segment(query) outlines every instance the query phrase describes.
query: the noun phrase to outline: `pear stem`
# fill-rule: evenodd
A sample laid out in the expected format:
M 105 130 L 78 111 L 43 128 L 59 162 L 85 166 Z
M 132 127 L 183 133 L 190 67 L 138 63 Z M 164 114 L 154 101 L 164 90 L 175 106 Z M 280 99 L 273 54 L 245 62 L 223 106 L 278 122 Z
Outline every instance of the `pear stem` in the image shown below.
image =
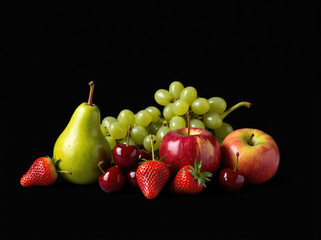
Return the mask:
M 236 153 L 237 161 L 236 159 L 236 164 L 233 171 L 235 172 L 237 168 L 239 156 L 239 152 Z
M 94 88 L 94 83 L 95 82 L 91 81 L 87 84 L 90 86 L 90 91 L 88 100 L 87 105 L 88 105 L 92 106 L 93 104 L 92 103 Z
M 238 108 L 243 106 L 249 108 L 250 108 L 252 104 L 249 102 L 244 101 L 240 102 L 236 104 L 230 108 L 220 115 L 222 119 L 222 120 L 233 111 Z

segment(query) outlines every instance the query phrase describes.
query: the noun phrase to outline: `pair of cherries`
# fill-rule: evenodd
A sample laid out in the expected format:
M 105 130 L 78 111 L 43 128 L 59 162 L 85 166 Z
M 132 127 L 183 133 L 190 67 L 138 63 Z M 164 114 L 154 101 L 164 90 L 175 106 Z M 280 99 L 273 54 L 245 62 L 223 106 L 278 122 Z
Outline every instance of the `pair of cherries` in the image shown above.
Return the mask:
M 100 167 L 101 163 L 99 165 L 100 168 L 104 174 L 99 177 L 98 181 L 100 186 L 104 191 L 109 193 L 114 192 L 120 191 L 125 186 L 126 178 L 131 186 L 134 188 L 138 188 L 138 185 L 136 177 L 137 164 L 139 159 L 151 159 L 151 153 L 144 151 L 140 151 L 137 146 L 133 145 L 123 144 L 117 144 L 113 150 L 113 157 L 115 165 L 111 166 L 105 173 Z
M 236 153 L 237 161 L 236 159 L 236 164 L 233 170 L 229 168 L 226 168 L 222 169 L 219 175 L 219 183 L 222 188 L 228 191 L 236 191 L 240 190 L 243 186 L 245 182 L 245 179 L 243 175 L 236 171 L 238 163 L 239 153 L 239 152 Z

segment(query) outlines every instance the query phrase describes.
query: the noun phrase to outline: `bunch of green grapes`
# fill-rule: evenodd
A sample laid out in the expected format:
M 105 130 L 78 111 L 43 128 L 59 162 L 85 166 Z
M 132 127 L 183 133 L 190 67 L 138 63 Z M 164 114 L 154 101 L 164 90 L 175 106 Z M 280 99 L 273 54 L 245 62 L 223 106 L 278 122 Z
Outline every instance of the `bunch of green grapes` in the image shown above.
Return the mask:
M 157 131 L 160 126 L 161 122 L 160 120 L 161 114 L 160 110 L 154 106 L 150 106 L 145 109 L 140 111 L 135 114 L 129 109 L 124 109 L 118 114 L 117 118 L 110 116 L 105 117 L 102 121 L 101 126 L 102 133 L 105 135 L 108 142 L 112 150 L 117 143 L 127 144 L 127 134 L 129 130 L 129 134 L 128 145 L 136 145 L 142 148 L 144 147 L 149 152 L 151 148 L 151 141 L 150 135 L 153 135 L 154 148 L 155 152 L 159 147 L 161 140 L 160 138 L 156 136 Z
M 136 145 L 141 148 L 145 148 L 149 152 L 151 148 L 151 141 L 150 135 L 153 135 L 154 151 L 158 149 L 163 138 L 167 133 L 175 129 L 188 127 L 188 121 L 191 128 L 199 128 L 206 129 L 213 133 L 220 143 L 233 129 L 231 125 L 222 121 L 228 114 L 240 106 L 245 106 L 250 107 L 250 103 L 246 102 L 241 102 L 226 110 L 227 105 L 225 100 L 220 97 L 212 97 L 208 99 L 198 96 L 197 90 L 193 86 L 184 87 L 181 82 L 175 81 L 170 84 L 169 90 L 163 89 L 157 90 L 154 96 L 156 102 L 163 107 L 162 112 L 156 106 L 151 106 L 134 114 L 131 110 L 125 109 L 120 112 L 117 117 L 108 116 L 103 119 L 101 125 L 101 130 L 106 137 L 112 150 L 117 143 L 127 143 L 127 133 L 129 130 L 129 145 Z
M 163 107 L 163 117 L 168 123 L 169 130 L 187 127 L 187 117 L 190 116 L 190 127 L 206 129 L 213 133 L 219 142 L 221 143 L 223 140 L 233 129 L 231 125 L 223 121 L 226 116 L 234 110 L 242 106 L 250 107 L 250 102 L 241 102 L 226 110 L 227 104 L 223 98 L 219 97 L 212 97 L 208 99 L 198 96 L 197 90 L 191 86 L 185 87 L 180 81 L 175 81 L 170 84 L 169 89 L 161 89 L 157 90 L 154 96 L 156 102 Z

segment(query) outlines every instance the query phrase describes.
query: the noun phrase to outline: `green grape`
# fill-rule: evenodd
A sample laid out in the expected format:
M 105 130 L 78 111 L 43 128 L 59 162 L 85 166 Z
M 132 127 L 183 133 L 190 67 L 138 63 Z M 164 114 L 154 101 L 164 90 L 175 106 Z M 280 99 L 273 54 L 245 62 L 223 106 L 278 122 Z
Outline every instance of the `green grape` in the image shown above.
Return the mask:
M 102 121 L 102 124 L 100 125 L 104 126 L 102 127 L 106 129 L 106 135 L 110 134 L 109 133 L 109 128 L 111 123 L 113 122 L 117 122 L 117 119 L 111 116 L 109 116 L 105 117 Z
M 110 136 L 106 136 L 106 138 L 109 144 L 111 150 L 113 150 L 116 145 L 116 141 Z
M 124 125 L 124 126 L 127 130 L 129 126 L 133 126 L 135 122 L 135 117 L 134 113 L 131 110 L 125 109 L 123 110 L 119 113 L 119 114 L 117 118 L 120 123 Z
M 152 115 L 149 111 L 145 110 L 142 110 L 138 112 L 135 116 L 135 124 L 139 126 L 145 127 L 149 125 L 151 123 L 152 119 Z
M 204 98 L 196 98 L 198 99 L 194 100 L 191 107 L 193 112 L 198 115 L 202 115 L 208 112 L 210 108 L 210 105 L 208 100 Z
M 154 96 L 155 100 L 159 105 L 166 106 L 173 100 L 173 98 L 171 94 L 168 90 L 162 89 L 158 89 L 160 90 L 157 90 Z
M 159 121 L 161 113 L 159 109 L 157 107 L 151 106 L 149 108 L 148 106 L 145 110 L 149 111 L 152 115 L 152 122 L 156 122 Z
M 172 130 L 167 126 L 163 126 L 159 128 L 156 135 L 161 141 L 165 135 Z
M 224 139 L 227 135 L 233 131 L 233 127 L 229 124 L 225 122 L 223 122 L 221 126 L 222 127 L 220 127 L 216 129 L 215 130 L 215 137 L 217 138 Z
M 173 130 L 177 129 L 184 128 L 186 127 L 186 123 L 183 117 L 178 116 L 174 116 L 170 121 L 170 129 Z
M 180 97 L 180 95 L 182 91 L 184 88 L 183 84 L 182 83 L 178 81 L 175 81 L 171 83 L 169 87 L 169 91 L 173 97 L 175 99 L 181 98 Z
M 159 129 L 160 127 L 161 129 L 162 123 L 161 121 L 156 121 L 158 122 L 152 122 L 148 127 L 148 132 L 152 134 L 156 135 L 156 134 Z
M 175 115 L 181 115 L 179 116 L 186 114 L 187 110 L 188 112 L 189 106 L 189 104 L 184 100 L 181 99 L 177 100 L 174 104 L 173 102 L 172 110 Z
M 154 151 L 158 150 L 160 145 L 161 140 L 156 136 L 154 135 L 152 135 L 152 139 L 151 140 L 151 135 L 147 135 L 144 139 L 143 144 L 144 148 L 148 151 L 150 151 L 152 146 L 151 145 L 153 140 L 154 144 L 153 142 L 154 148 L 153 146 L 154 150 Z
M 135 126 L 131 129 L 130 134 L 130 135 L 133 141 L 138 145 L 142 145 L 144 140 L 144 139 L 148 134 L 147 130 L 145 128 L 141 126 Z
M 206 113 L 203 117 L 203 121 L 206 127 L 211 128 L 209 129 L 214 129 L 219 128 L 222 124 L 222 119 L 220 115 L 214 112 L 208 112 L 210 113 Z
M 201 120 L 197 119 L 192 119 L 190 122 L 190 127 L 193 128 L 198 128 L 205 129 L 205 125 L 204 124 Z
M 107 136 L 108 132 L 107 128 L 105 128 L 101 123 L 100 126 L 102 132 L 104 136 Z
M 215 112 L 219 114 L 222 114 L 225 110 L 227 106 L 226 102 L 223 98 L 217 97 L 212 97 L 208 99 L 208 101 L 210 105 L 210 110 L 208 111 L 213 112 Z
M 180 99 L 185 100 L 190 106 L 193 102 L 197 97 L 197 92 L 195 88 L 190 86 L 185 88 L 184 88 L 181 93 L 180 95 Z
M 126 136 L 127 132 L 127 130 L 120 122 L 116 121 L 111 123 L 108 129 L 111 136 L 115 139 L 121 139 Z
M 173 104 L 174 103 L 172 103 L 168 104 L 168 105 L 164 107 L 163 111 L 163 115 L 166 120 L 171 120 L 175 115 L 172 110 Z
M 118 142 L 125 145 L 127 144 L 127 136 L 123 138 Z M 136 145 L 132 138 L 130 137 L 129 136 L 129 141 L 128 145 Z

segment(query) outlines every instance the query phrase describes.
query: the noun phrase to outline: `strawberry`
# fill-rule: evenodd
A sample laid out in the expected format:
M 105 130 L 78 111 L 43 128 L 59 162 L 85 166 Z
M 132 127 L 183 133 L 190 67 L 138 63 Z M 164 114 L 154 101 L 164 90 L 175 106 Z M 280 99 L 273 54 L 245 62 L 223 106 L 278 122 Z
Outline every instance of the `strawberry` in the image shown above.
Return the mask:
M 29 169 L 22 177 L 20 181 L 21 185 L 25 187 L 34 186 L 45 186 L 53 184 L 56 180 L 58 176 L 57 172 L 56 167 L 59 161 L 49 157 L 41 157 L 37 159 L 33 162 L 33 163 Z M 67 172 L 65 173 L 71 174 L 70 172 L 62 171 L 57 171 L 60 172 Z
M 187 165 L 180 169 L 173 180 L 170 185 L 170 191 L 174 193 L 183 194 L 194 194 L 198 193 L 206 186 L 205 182 L 210 181 L 209 179 L 212 175 L 212 173 L 208 172 L 200 172 L 201 166 L 202 166 L 202 162 L 197 162 L 196 158 L 195 160 L 194 167 L 190 166 L 192 165 Z
M 168 180 L 170 173 L 170 172 L 166 164 L 161 161 L 165 158 L 160 159 L 162 160 L 152 160 L 146 161 L 139 166 L 136 172 L 137 181 L 139 186 L 145 197 L 149 199 L 153 199 L 156 198 L 166 184 Z

